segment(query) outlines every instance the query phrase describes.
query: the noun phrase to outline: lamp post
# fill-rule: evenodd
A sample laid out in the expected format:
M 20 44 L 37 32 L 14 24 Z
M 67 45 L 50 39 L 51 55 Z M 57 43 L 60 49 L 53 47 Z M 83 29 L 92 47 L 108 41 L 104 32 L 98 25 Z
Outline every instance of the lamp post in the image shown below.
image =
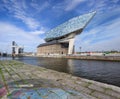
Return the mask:
M 81 51 L 82 47 L 78 47 L 80 48 L 80 53 L 81 55 Z

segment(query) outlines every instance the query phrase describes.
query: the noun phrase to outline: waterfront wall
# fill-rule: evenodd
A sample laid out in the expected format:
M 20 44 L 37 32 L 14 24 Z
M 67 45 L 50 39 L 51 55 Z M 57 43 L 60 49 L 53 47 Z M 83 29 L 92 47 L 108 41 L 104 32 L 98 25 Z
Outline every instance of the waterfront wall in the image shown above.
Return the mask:
M 78 59 L 91 60 L 97 60 L 110 61 L 120 61 L 120 56 L 63 56 L 66 58 Z
M 60 58 L 66 58 L 70 59 L 68 58 L 75 59 L 88 60 L 95 60 L 108 61 L 120 61 L 120 56 L 86 56 L 78 55 L 80 56 L 76 55 L 43 55 L 39 56 L 36 57 L 47 57 Z

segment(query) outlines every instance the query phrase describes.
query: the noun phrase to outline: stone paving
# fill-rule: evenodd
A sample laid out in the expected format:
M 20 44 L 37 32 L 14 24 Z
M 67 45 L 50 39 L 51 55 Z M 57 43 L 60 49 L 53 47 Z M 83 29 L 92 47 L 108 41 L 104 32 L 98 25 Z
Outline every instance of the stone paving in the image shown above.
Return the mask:
M 58 72 L 53 70 L 47 69 L 40 67 L 31 65 L 16 61 L 0 61 L 0 98 L 3 99 L 8 99 L 7 96 L 11 95 L 11 94 L 14 90 L 23 89 L 33 89 L 35 90 L 39 88 L 58 88 L 63 90 L 69 93 L 68 90 L 72 90 L 80 93 L 75 95 L 75 94 L 68 98 L 58 98 L 61 99 L 120 99 L 120 88 L 115 86 L 102 83 L 91 80 L 89 80 L 78 77 L 73 76 L 69 74 L 63 73 Z M 30 98 L 25 98 L 28 99 L 32 99 Z M 45 98 L 43 99 L 47 99 L 49 98 Z

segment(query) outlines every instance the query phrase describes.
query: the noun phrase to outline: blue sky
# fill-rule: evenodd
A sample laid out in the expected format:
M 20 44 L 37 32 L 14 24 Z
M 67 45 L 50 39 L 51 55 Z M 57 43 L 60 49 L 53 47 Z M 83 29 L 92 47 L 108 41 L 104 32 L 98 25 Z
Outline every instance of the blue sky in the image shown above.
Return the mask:
M 75 40 L 75 46 L 76 51 L 80 51 L 79 47 L 82 47 L 82 51 L 93 51 L 114 50 L 119 50 L 120 52 L 120 0 L 0 0 L 0 51 L 5 51 L 10 52 L 11 43 L 12 41 L 16 41 L 18 45 L 24 46 L 25 50 L 26 51 L 30 51 L 35 52 L 36 50 L 37 45 L 44 42 L 45 34 L 45 32 L 72 18 L 76 16 L 94 11 L 97 11 L 97 13 L 93 19 L 87 26 L 82 33 L 82 34 L 78 35 Z

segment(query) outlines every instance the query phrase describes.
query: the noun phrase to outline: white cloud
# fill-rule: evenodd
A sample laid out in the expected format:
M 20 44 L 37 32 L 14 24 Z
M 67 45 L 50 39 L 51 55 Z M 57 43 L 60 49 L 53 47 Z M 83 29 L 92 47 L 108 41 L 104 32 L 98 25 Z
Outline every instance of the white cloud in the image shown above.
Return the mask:
M 87 0 L 69 0 L 66 2 L 65 11 L 69 11 L 74 9 L 75 8 L 81 3 Z
M 119 4 L 118 6 L 117 2 L 118 4 L 118 0 L 111 0 L 109 1 L 103 0 L 93 1 L 95 0 L 91 1 L 91 3 L 88 3 L 89 6 L 91 6 L 92 10 L 95 10 L 100 13 L 100 12 L 103 13 L 109 10 L 113 10 L 114 8 L 114 10 L 119 8 Z M 92 2 L 92 5 L 91 4 Z
M 39 22 L 35 20 L 35 19 L 30 17 L 19 15 L 16 14 L 15 17 L 21 19 L 28 27 L 32 29 L 36 29 L 40 27 L 40 26 Z
M 77 47 L 77 51 L 79 51 L 79 47 L 81 46 L 83 51 L 95 51 L 99 50 L 97 51 L 107 50 L 111 50 L 115 49 L 116 50 L 120 50 L 120 45 L 119 47 L 120 41 L 120 27 L 119 29 L 120 23 L 120 18 L 116 18 L 118 19 L 115 19 L 99 26 L 97 27 L 95 27 L 89 30 L 90 31 L 84 31 L 81 35 L 80 34 L 77 38 L 75 43 Z
M 46 30 L 42 29 L 40 30 L 38 30 L 30 32 L 31 34 L 35 35 L 39 35 L 44 34 Z
M 82 47 L 82 51 L 105 51 L 116 50 L 120 51 L 120 47 L 119 46 L 120 42 L 120 38 L 118 37 L 114 38 L 110 39 L 112 40 L 107 40 L 95 43 L 96 44 L 90 44 L 88 40 L 88 42 L 86 41 L 82 42 L 84 41 L 81 42 L 80 40 L 79 44 L 76 45 L 80 45 L 79 46 L 78 48 L 77 46 L 77 51 L 81 51 L 80 50 L 79 47 L 81 47 Z
M 44 42 L 45 41 L 41 38 L 39 37 L 41 36 L 33 34 L 36 32 L 27 32 L 15 26 L 8 23 L 6 23 L 0 22 L 0 28 L 1 26 L 0 33 L 0 46 L 4 46 L 4 47 L 0 49 L 1 50 L 8 50 L 4 48 L 7 48 L 8 45 L 9 49 L 12 41 L 16 41 L 19 45 L 24 45 L 25 47 L 25 51 L 35 51 L 36 48 L 39 44 Z M 10 51 L 11 50 L 7 51 L 10 52 Z
M 62 15 L 64 11 L 67 11 L 65 12 L 73 10 L 81 3 L 85 2 L 87 0 L 65 0 L 62 2 L 58 3 L 52 7 L 52 10 L 56 12 L 54 13 L 60 12 L 57 14 L 62 13 Z
M 35 19 L 31 16 L 30 15 L 32 14 L 28 13 L 27 8 L 27 6 L 25 2 L 24 1 L 18 2 L 20 1 L 9 1 L 3 0 L 4 4 L 4 6 L 11 14 L 13 16 L 16 18 L 20 19 L 21 20 L 31 29 L 36 29 L 40 27 L 40 23 Z
M 120 9 L 119 0 L 85 0 L 84 5 L 81 6 L 83 7 L 79 6 L 78 5 L 78 9 L 75 9 L 76 13 L 81 14 L 90 12 L 95 11 L 97 11 L 100 15 L 101 13 L 104 14 L 102 13 L 106 14 L 106 12 L 110 12 L 113 13 L 111 11 L 115 10 L 113 11 Z
M 34 1 L 31 3 L 31 5 L 32 7 L 37 10 L 35 14 L 34 15 L 49 7 L 51 5 L 46 1 L 43 3 L 38 3 Z
M 120 1 L 118 0 L 110 0 L 114 3 L 118 3 Z

